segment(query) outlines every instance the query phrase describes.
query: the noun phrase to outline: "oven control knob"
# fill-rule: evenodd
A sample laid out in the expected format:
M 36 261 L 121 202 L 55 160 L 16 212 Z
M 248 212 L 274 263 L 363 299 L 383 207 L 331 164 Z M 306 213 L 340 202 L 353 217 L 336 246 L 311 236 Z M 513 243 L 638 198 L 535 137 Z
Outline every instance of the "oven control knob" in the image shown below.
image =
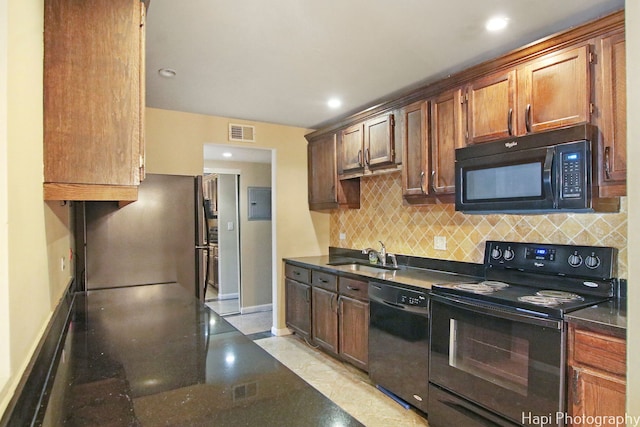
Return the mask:
M 569 256 L 568 261 L 569 265 L 573 267 L 577 267 L 581 265 L 583 260 L 581 256 L 579 254 L 575 253 L 574 254 Z
M 513 259 L 515 255 L 514 251 L 510 248 L 507 248 L 504 252 L 504 259 L 508 261 L 512 260 Z
M 496 260 L 501 258 L 502 254 L 502 251 L 498 248 L 494 248 L 491 252 L 491 257 Z
M 600 264 L 600 259 L 595 255 L 590 255 L 585 258 L 585 264 L 588 268 L 593 269 L 597 268 Z

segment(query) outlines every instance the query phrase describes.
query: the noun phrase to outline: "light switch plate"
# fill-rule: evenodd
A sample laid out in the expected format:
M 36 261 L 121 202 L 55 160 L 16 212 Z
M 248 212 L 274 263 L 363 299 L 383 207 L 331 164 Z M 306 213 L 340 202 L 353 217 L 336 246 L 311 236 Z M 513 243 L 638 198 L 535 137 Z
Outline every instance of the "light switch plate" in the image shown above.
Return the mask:
M 227 222 L 227 229 L 228 231 L 232 231 L 234 228 L 234 223 L 232 222 Z
M 437 250 L 446 250 L 447 245 L 446 238 L 445 236 L 434 236 L 434 249 Z

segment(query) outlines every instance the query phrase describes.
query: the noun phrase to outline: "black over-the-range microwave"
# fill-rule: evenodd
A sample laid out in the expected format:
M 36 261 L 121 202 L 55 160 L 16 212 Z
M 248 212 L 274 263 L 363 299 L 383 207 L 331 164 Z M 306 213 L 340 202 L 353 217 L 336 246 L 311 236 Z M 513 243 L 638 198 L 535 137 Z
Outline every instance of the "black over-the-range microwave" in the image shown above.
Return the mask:
M 455 210 L 469 213 L 534 213 L 557 212 L 593 212 L 592 200 L 593 170 L 593 156 L 597 146 L 597 127 L 586 124 L 569 127 L 455 149 L 455 181 L 456 187 Z

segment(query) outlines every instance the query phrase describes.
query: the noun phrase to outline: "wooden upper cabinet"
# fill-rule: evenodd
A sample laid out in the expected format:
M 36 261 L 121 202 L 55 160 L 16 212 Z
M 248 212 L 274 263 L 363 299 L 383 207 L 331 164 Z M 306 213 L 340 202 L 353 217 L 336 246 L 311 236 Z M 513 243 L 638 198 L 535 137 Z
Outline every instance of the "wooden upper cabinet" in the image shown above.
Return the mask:
M 395 152 L 394 148 L 395 132 L 394 114 L 386 114 L 348 127 L 341 132 L 339 175 L 343 178 L 351 178 L 361 176 L 374 170 L 387 167 L 395 167 Z
M 394 127 L 395 123 L 393 113 L 369 120 L 364 125 L 364 143 L 365 151 L 364 160 L 367 167 L 372 168 L 382 167 L 390 165 L 394 163 Z
M 342 131 L 341 138 L 341 173 L 364 171 L 364 125 L 361 122 Z
M 360 208 L 360 182 L 356 179 L 338 181 L 337 168 L 337 134 L 329 134 L 317 139 L 309 141 L 308 148 L 308 201 L 310 210 L 325 210 L 343 207 L 350 208 Z
M 512 69 L 490 75 L 474 81 L 468 85 L 466 90 L 468 143 L 478 143 L 508 137 L 514 135 L 516 130 L 515 122 L 517 118 L 515 114 L 516 106 L 516 70 Z
M 145 4 L 138 0 L 97 0 L 89 2 L 66 0 L 47 0 L 45 4 L 44 49 L 44 185 L 45 200 L 137 200 L 137 187 L 144 175 L 144 26 Z
M 431 188 L 435 194 L 453 194 L 455 190 L 455 149 L 464 146 L 464 118 L 462 89 L 458 88 L 443 93 L 431 101 L 431 173 L 430 182 Z
M 626 68 L 625 35 L 623 31 L 602 38 L 599 65 L 601 80 L 598 85 L 600 100 L 599 108 L 601 136 L 602 140 L 598 158 L 600 186 L 600 197 L 606 197 L 626 195 L 626 173 L 627 169 L 626 140 Z
M 403 151 L 404 156 L 403 160 L 402 179 L 403 196 L 407 202 L 411 203 L 422 202 L 424 197 L 430 193 L 429 181 L 430 177 L 429 170 L 429 134 L 428 136 L 429 124 L 428 120 L 429 114 L 429 101 L 420 101 L 407 106 L 401 111 L 403 127 L 402 137 Z
M 583 45 L 572 49 L 546 55 L 528 63 L 518 71 L 518 93 L 519 107 L 517 123 L 519 134 L 533 133 L 580 123 L 586 123 L 590 121 L 591 98 L 591 75 L 590 68 L 591 54 L 589 45 Z

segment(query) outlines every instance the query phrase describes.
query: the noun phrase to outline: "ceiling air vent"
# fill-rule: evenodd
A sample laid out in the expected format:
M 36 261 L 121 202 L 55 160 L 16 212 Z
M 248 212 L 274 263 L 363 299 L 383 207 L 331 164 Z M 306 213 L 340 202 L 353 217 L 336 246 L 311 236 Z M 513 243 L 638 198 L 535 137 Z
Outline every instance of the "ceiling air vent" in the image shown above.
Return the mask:
M 255 142 L 255 127 L 253 126 L 233 124 L 229 124 L 229 141 L 251 142 Z

